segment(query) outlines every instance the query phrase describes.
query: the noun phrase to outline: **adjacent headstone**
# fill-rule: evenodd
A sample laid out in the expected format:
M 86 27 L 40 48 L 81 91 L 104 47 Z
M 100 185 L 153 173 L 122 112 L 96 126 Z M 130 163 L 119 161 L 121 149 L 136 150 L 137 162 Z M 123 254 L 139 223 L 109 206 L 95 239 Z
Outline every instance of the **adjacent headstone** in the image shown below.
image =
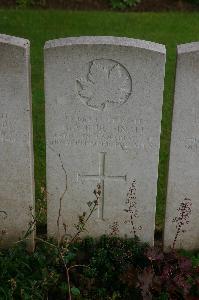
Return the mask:
M 29 49 L 29 41 L 24 39 L 4 35 L 0 35 L 0 175 L 0 246 L 6 247 L 21 239 L 30 228 L 30 222 L 32 222 L 32 215 L 34 211 L 34 194 L 33 171 L 33 161 L 31 105 L 31 101 Z M 33 232 L 28 237 L 29 248 L 33 248 Z
M 177 53 L 177 66 L 175 90 L 174 108 L 173 117 L 173 125 L 171 141 L 167 201 L 164 240 L 165 251 L 172 247 L 176 248 L 193 249 L 199 248 L 199 226 L 198 222 L 199 218 L 199 43 L 192 43 L 178 46 Z
M 60 238 L 66 233 L 73 235 L 77 229 L 74 225 L 82 220 L 77 218 L 85 212 L 87 218 L 90 204 L 95 198 L 93 191 L 97 186 L 100 190 L 100 198 L 96 210 L 88 221 L 84 235 L 98 236 L 104 234 L 115 234 L 131 237 L 135 234 L 143 240 L 153 244 L 154 236 L 157 181 L 164 79 L 165 53 L 165 46 L 154 43 L 125 38 L 105 37 L 80 37 L 48 41 L 45 46 L 45 77 L 46 111 L 47 165 L 48 223 L 48 235 Z

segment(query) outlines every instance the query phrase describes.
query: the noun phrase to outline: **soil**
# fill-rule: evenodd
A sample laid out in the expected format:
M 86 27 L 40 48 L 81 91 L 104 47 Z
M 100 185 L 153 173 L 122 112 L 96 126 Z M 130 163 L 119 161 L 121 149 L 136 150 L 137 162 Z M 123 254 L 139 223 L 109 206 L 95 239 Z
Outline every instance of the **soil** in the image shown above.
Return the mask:
M 57 9 L 76 10 L 112 10 L 108 0 L 35 0 L 36 3 L 41 3 L 37 6 L 44 9 L 51 8 Z M 143 0 L 136 7 L 132 7 L 122 11 L 139 11 L 137 12 L 152 11 L 156 12 L 163 11 L 190 11 L 199 10 L 199 5 L 195 5 L 189 2 L 189 0 Z M 0 7 L 15 7 L 17 0 L 0 0 Z

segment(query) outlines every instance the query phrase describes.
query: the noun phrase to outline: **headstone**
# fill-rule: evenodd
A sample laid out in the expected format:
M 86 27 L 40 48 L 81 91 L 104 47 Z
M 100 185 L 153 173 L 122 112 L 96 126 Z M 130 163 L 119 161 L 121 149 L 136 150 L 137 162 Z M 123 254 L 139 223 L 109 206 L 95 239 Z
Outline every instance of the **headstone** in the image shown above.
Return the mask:
M 33 161 L 31 105 L 30 70 L 30 65 L 29 60 L 30 56 L 29 49 L 30 48 L 29 41 L 24 39 L 8 36 L 1 34 L 0 37 L 0 168 L 1 172 L 0 181 L 0 246 L 7 247 L 24 237 L 30 228 L 30 222 L 32 222 L 32 215 L 34 211 L 34 194 L 33 171 Z M 29 247 L 33 248 L 33 232 L 27 237 Z
M 164 81 L 165 47 L 159 44 L 126 38 L 106 37 L 80 37 L 48 41 L 45 46 L 45 74 L 46 110 L 47 166 L 48 222 L 48 235 L 61 238 L 64 233 L 74 235 L 76 230 L 74 224 L 78 225 L 78 216 L 84 213 L 88 216 L 90 202 L 96 198 L 93 192 L 97 186 L 100 191 L 97 208 L 86 225 L 87 231 L 82 235 L 91 235 L 95 237 L 105 234 L 117 234 L 124 236 L 132 237 L 136 234 L 143 240 L 153 244 L 155 221 L 156 191 L 158 172 L 160 133 Z
M 199 217 L 199 43 L 192 43 L 178 46 L 177 53 L 177 65 L 175 89 L 174 109 L 173 114 L 173 125 L 171 141 L 170 158 L 168 185 L 166 214 L 164 240 L 165 251 L 172 247 L 176 248 L 193 249 L 199 248 L 199 227 L 198 223 Z

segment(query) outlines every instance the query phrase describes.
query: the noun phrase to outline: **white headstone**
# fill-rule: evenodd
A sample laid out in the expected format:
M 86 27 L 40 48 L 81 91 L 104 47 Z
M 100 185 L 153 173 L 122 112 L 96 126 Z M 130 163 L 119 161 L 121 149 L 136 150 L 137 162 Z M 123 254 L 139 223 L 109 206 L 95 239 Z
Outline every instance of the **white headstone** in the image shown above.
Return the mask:
M 83 234 L 95 236 L 116 232 L 121 236 L 132 237 L 135 233 L 143 240 L 153 244 L 155 222 L 156 190 L 158 171 L 159 148 L 164 79 L 165 47 L 159 44 L 126 38 L 104 37 L 81 37 L 61 39 L 47 42 L 45 46 L 45 74 L 46 110 L 47 166 L 48 218 L 48 235 L 58 237 L 64 233 L 63 222 L 67 233 L 74 234 L 74 224 L 78 224 L 78 216 L 88 209 L 87 203 L 95 199 L 93 191 L 100 183 L 101 194 L 97 209 L 92 216 L 86 227 L 88 231 Z
M 168 185 L 166 214 L 164 240 L 164 246 L 166 251 L 171 247 L 189 249 L 199 248 L 199 43 L 193 43 L 178 46 L 177 53 L 177 64 L 175 92 L 173 119 L 173 125 L 171 141 L 170 159 Z
M 0 232 L 1 246 L 8 246 L 22 238 L 30 227 L 29 224 L 32 220 L 32 215 L 34 208 L 34 194 L 33 171 L 32 127 L 31 110 L 30 68 L 29 57 L 30 59 L 29 48 L 29 41 L 24 39 L 4 35 L 0 35 L 0 174 Z M 33 247 L 33 232 L 29 237 L 28 246 Z

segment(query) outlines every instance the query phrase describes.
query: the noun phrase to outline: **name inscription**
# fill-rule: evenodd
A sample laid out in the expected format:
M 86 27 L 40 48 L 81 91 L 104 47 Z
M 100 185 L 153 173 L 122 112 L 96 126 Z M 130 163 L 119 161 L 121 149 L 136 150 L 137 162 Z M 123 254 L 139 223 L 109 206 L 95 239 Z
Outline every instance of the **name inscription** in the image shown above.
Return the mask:
M 153 147 L 153 138 L 150 137 L 146 138 L 145 135 L 145 129 L 146 125 L 143 119 L 132 119 L 128 118 L 124 119 L 117 117 L 115 119 L 105 120 L 93 117 L 92 116 L 84 117 L 77 115 L 73 117 L 65 113 L 65 116 L 63 130 L 54 133 L 51 137 L 47 139 L 47 144 L 52 145 L 50 146 L 61 144 L 72 146 L 78 145 L 85 146 L 100 146 L 120 148 L 124 150 L 130 148 L 136 148 L 138 149 L 148 147 L 148 146 Z

